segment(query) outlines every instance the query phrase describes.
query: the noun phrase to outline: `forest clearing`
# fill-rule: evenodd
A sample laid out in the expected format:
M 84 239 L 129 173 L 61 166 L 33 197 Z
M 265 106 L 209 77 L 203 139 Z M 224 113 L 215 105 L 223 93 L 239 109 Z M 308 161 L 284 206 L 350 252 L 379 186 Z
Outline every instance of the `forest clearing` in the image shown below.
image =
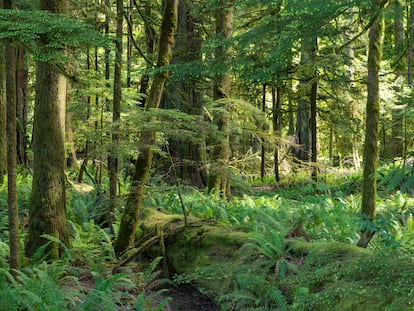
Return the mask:
M 0 310 L 185 310 L 284 310 L 391 311 L 414 310 L 414 164 L 413 89 L 414 1 L 388 0 L 321 1 L 317 0 L 142 0 L 1 0 L 0 11 Z

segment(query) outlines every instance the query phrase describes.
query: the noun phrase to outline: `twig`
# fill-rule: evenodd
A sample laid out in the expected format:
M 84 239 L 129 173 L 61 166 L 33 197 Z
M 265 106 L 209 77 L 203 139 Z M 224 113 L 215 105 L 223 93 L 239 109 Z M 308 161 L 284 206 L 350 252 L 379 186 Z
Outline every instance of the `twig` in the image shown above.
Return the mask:
M 128 263 L 137 255 L 141 252 L 147 249 L 155 244 L 159 241 L 160 237 L 158 236 L 153 236 L 153 237 L 149 239 L 144 243 L 135 251 L 126 258 L 120 262 L 113 268 L 112 273 L 113 274 L 115 274 L 117 270 L 118 269 L 122 266 Z

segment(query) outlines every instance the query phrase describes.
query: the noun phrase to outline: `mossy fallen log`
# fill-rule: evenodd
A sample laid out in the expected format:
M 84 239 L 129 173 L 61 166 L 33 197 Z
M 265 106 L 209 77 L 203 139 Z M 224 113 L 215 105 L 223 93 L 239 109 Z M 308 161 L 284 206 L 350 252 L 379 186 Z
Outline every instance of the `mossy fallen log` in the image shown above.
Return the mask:
M 251 248 L 243 247 L 249 240 L 248 233 L 239 231 L 224 224 L 211 221 L 189 218 L 188 225 L 184 226 L 183 218 L 178 215 L 170 215 L 154 209 L 146 209 L 136 239 L 145 240 L 155 235 L 157 231 L 162 230 L 164 234 L 165 251 L 170 269 L 179 275 L 181 279 L 192 281 L 213 297 L 234 297 L 230 295 L 240 289 L 240 275 L 254 279 L 260 276 L 269 280 L 274 288 L 284 294 L 285 306 L 279 310 L 326 310 L 351 311 L 366 310 L 370 311 L 383 310 L 414 310 L 414 290 L 411 283 L 414 278 L 414 262 L 410 259 L 399 259 L 389 255 L 375 254 L 369 250 L 338 242 L 307 242 L 295 239 L 287 241 L 288 252 L 285 259 L 295 265 L 297 269 L 295 273 L 288 273 L 283 279 L 272 276 L 273 269 L 259 269 L 263 256 Z M 149 253 L 152 257 L 161 255 L 161 248 L 157 245 L 149 248 Z M 223 310 L 231 309 L 228 304 L 223 306 Z M 260 297 L 256 297 L 260 308 Z M 251 295 L 259 295 L 256 291 Z

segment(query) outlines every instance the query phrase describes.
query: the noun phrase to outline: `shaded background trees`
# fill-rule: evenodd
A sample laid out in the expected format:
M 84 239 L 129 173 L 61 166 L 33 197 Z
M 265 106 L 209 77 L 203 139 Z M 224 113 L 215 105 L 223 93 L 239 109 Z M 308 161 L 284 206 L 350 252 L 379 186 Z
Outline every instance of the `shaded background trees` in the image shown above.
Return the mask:
M 72 10 L 54 9 L 83 21 L 105 36 L 116 39 L 110 44 L 94 44 L 63 55 L 63 51 L 72 39 L 68 33 L 43 34 L 38 46 L 28 39 L 10 35 L 17 48 L 15 65 L 17 106 L 16 116 L 17 134 L 17 162 L 23 166 L 33 166 L 33 195 L 29 225 L 30 232 L 27 253 L 32 253 L 39 245 L 30 240 L 45 242 L 39 236 L 45 233 L 53 234 L 65 243 L 69 240 L 65 223 L 65 156 L 72 159 L 67 178 L 92 183 L 99 190 L 98 221 L 116 229 L 119 224 L 112 221 L 129 205 L 123 199 L 130 189 L 124 188 L 133 174 L 137 160 L 147 152 L 155 152 L 155 163 L 138 184 L 145 187 L 147 174 L 153 179 L 206 188 L 228 198 L 232 192 L 242 191 L 246 179 L 275 177 L 272 183 L 312 176 L 316 179 L 318 170 L 331 166 L 349 166 L 359 170 L 365 131 L 372 128 L 365 120 L 367 91 L 368 59 L 371 55 L 367 34 L 375 21 L 378 4 L 365 1 L 340 1 L 326 3 L 314 0 L 247 1 L 180 1 L 178 8 L 178 28 L 172 53 L 172 61 L 154 64 L 162 43 L 159 32 L 163 6 L 161 1 L 113 1 L 72 3 Z M 388 6 L 380 7 L 384 12 L 384 59 L 383 74 L 377 73 L 383 86 L 379 97 L 380 121 L 377 130 L 382 135 L 367 140 L 375 145 L 380 140 L 381 161 L 409 158 L 412 142 L 412 110 L 411 95 L 412 49 L 411 4 L 393 0 Z M 73 142 L 64 147 L 64 123 L 60 122 L 66 108 L 70 114 Z M 36 219 L 62 219 L 58 229 L 36 229 Z M 48 48 L 65 41 L 58 47 L 65 62 L 58 62 L 42 49 L 46 44 Z M 5 73 L 0 60 L 0 117 L 5 118 L 2 98 Z M 0 175 L 5 174 L 4 153 L 0 158 Z M 4 120 L 0 129 L 0 143 L 4 145 Z M 71 90 L 66 92 L 65 75 L 71 79 Z M 370 156 L 375 160 L 376 152 L 365 153 L 364 164 Z M 143 103 L 154 100 L 154 96 L 161 101 L 144 107 Z M 146 140 L 139 153 L 135 152 L 137 143 Z M 32 81 L 35 66 L 37 71 L 36 86 Z M 145 161 L 147 169 L 152 164 L 150 155 Z M 56 202 L 45 209 L 39 207 L 51 201 Z M 8 29 L 6 23 L 0 23 L 1 30 Z M 125 249 L 126 245 L 118 247 L 118 254 Z M 376 171 L 374 165 L 366 176 Z M 85 37 L 78 32 L 79 41 Z

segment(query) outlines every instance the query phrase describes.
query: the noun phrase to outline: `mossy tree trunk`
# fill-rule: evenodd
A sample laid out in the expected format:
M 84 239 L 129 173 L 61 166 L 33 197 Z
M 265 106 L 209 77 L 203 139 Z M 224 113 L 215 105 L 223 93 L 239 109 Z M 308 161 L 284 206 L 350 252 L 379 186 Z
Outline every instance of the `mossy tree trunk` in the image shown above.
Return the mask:
M 123 0 L 117 0 L 116 5 L 117 9 L 116 26 L 116 44 L 115 48 L 116 52 L 116 56 L 114 70 L 113 106 L 112 116 L 112 120 L 114 123 L 119 122 L 120 118 L 121 108 L 122 84 L 122 55 L 123 47 L 122 49 L 123 39 L 122 41 L 123 33 Z M 108 157 L 109 177 L 110 192 L 109 205 L 107 213 L 107 218 L 108 226 L 112 231 L 113 215 L 116 208 L 117 197 L 118 163 L 117 146 L 119 142 L 119 136 L 116 126 L 115 132 L 112 133 L 112 142 L 111 153 Z
M 218 128 L 221 133 L 222 137 L 220 142 L 218 142 L 218 147 L 215 155 L 217 160 L 217 166 L 210 172 L 209 181 L 209 188 L 224 197 L 229 199 L 231 195 L 230 186 L 230 175 L 228 169 L 231 150 L 230 147 L 230 118 L 229 113 L 225 107 L 229 104 L 226 100 L 230 99 L 231 93 L 231 77 L 229 67 L 229 60 L 231 49 L 228 45 L 228 40 L 232 37 L 233 31 L 234 6 L 233 1 L 221 0 L 216 15 L 216 35 L 222 43 L 216 50 L 216 59 L 222 58 L 222 60 L 225 64 L 225 69 L 217 75 L 214 80 L 213 98 L 217 101 L 221 101 L 224 109 L 217 118 L 217 122 Z
M 16 48 L 10 41 L 6 41 L 5 54 L 6 81 L 7 123 L 7 164 L 8 186 L 8 219 L 9 237 L 10 257 L 9 261 L 10 269 L 20 269 L 20 250 L 18 214 L 17 183 L 17 175 L 16 171 L 17 167 L 17 152 L 16 143 L 17 139 L 16 124 L 16 107 L 17 103 L 16 96 L 16 69 L 17 65 L 16 52 Z M 11 0 L 4 0 L 4 9 L 12 9 L 13 7 Z
M 363 185 L 362 192 L 362 206 L 361 210 L 363 218 L 369 222 L 374 222 L 376 206 L 376 179 L 375 174 L 377 166 L 378 156 L 378 131 L 380 102 L 379 93 L 379 74 L 381 58 L 382 40 L 382 34 L 383 30 L 382 23 L 382 14 L 380 11 L 375 18 L 370 28 L 369 33 L 368 69 L 367 86 L 366 122 L 364 153 Z M 367 226 L 361 232 L 360 239 L 358 242 L 358 246 L 366 248 L 375 232 Z M 379 8 L 386 1 L 373 1 Z
M 138 225 L 140 212 L 142 207 L 145 183 L 150 169 L 153 155 L 152 147 L 155 142 L 156 136 L 155 130 L 145 130 L 141 135 L 138 148 L 138 157 L 135 166 L 135 171 L 131 183 L 131 187 L 127 199 L 124 212 L 122 216 L 118 237 L 115 242 L 114 249 L 117 256 L 121 255 L 123 252 L 133 245 L 134 241 L 135 232 Z M 169 65 L 172 55 L 172 50 L 174 42 L 174 36 L 177 26 L 178 0 L 166 0 L 160 33 L 159 50 L 157 66 L 159 68 Z M 164 69 L 159 71 L 154 78 L 146 105 L 146 109 L 151 109 L 159 107 L 164 88 L 165 82 L 168 76 L 168 72 Z
M 3 183 L 3 179 L 7 172 L 7 145 L 6 124 L 6 78 L 5 55 L 5 48 L 2 46 L 0 46 L 0 184 Z
M 401 113 L 401 109 L 396 110 L 392 110 L 392 125 L 391 132 L 390 147 L 389 154 L 391 158 L 399 157 L 403 156 L 404 145 L 403 136 L 403 117 Z M 404 6 L 397 0 L 393 2 L 394 20 L 394 47 L 396 51 L 400 54 L 404 49 L 404 28 L 403 24 L 404 18 Z M 403 74 L 405 70 L 404 61 L 402 61 L 396 66 L 397 74 L 399 78 L 403 79 Z M 401 91 L 401 87 L 397 87 L 396 92 Z
M 43 62 L 38 62 L 36 73 L 36 90 L 33 135 L 33 181 L 29 215 L 28 236 L 26 243 L 26 256 L 32 256 L 39 246 L 43 245 L 48 240 L 41 236 L 47 234 L 55 237 L 65 244 L 69 244 L 69 236 L 66 213 L 65 176 L 64 170 L 65 166 L 65 150 L 64 146 L 65 128 L 66 86 L 66 78 L 51 65 Z M 68 13 L 68 0 L 40 0 L 41 9 L 57 13 Z M 51 243 L 49 249 L 51 258 L 60 258 L 62 249 L 58 243 Z M 47 42 L 41 42 L 42 46 Z
M 150 0 L 144 1 L 144 16 L 149 17 L 144 19 L 145 38 L 146 48 L 146 55 L 147 59 L 151 62 L 154 58 L 155 50 L 156 43 L 155 32 L 152 14 L 152 5 Z M 141 77 L 139 91 L 142 94 L 147 94 L 149 85 L 149 77 L 148 73 L 144 72 Z M 146 106 L 145 105 L 145 98 L 141 98 L 140 101 L 142 107 Z M 153 64 L 147 63 L 147 67 L 150 68 Z M 128 34 L 132 37 L 132 32 Z

